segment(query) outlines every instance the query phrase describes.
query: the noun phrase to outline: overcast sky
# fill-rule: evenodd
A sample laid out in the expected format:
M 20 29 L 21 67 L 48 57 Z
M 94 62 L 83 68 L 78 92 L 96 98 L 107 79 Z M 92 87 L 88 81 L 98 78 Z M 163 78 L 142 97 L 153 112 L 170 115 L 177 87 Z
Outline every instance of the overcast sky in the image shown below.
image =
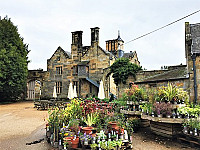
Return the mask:
M 29 44 L 29 48 L 31 51 L 29 54 L 29 59 L 31 62 L 29 65 L 29 69 L 36 69 L 41 68 L 46 70 L 47 59 L 51 57 L 59 45 L 65 50 L 71 52 L 71 32 L 80 30 L 83 31 L 83 45 L 85 46 L 90 45 L 90 28 L 95 27 L 100 27 L 100 46 L 106 50 L 105 41 L 117 38 L 118 30 L 120 30 L 121 37 L 125 42 L 125 43 L 131 40 L 183 17 L 200 9 L 200 0 L 70 0 L 0 0 L 0 15 L 3 17 L 7 15 L 16 26 L 17 24 L 20 35 L 24 38 L 25 43 Z M 184 26 L 185 22 L 189 22 L 193 24 L 200 22 L 200 12 L 198 13 L 159 31 L 130 43 L 124 45 L 125 52 L 132 51 L 136 51 L 140 62 L 143 68 L 150 70 L 160 69 L 161 66 L 185 64 L 185 57 Z

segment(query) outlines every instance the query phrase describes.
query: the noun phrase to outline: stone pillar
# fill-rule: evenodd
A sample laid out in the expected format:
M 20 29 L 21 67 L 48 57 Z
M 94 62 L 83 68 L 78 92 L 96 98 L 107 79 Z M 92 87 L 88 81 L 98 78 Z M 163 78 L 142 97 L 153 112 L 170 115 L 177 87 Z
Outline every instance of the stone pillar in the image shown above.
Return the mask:
M 189 89 L 190 101 L 193 102 L 194 102 L 195 95 L 194 90 L 194 77 L 193 66 L 192 55 L 195 55 L 196 57 L 195 63 L 196 69 L 196 75 L 197 93 L 197 102 L 200 102 L 200 53 L 199 54 L 197 50 L 199 50 L 200 51 L 200 47 L 197 46 L 200 45 L 200 44 L 194 45 L 197 39 L 200 39 L 200 24 L 189 24 L 189 22 L 186 22 L 185 25 L 185 50 L 186 58 L 187 70 L 190 76 L 189 77 Z M 191 32 L 192 27 L 194 27 L 195 26 L 198 28 L 193 30 L 195 31 Z M 196 49 L 196 51 L 193 50 Z

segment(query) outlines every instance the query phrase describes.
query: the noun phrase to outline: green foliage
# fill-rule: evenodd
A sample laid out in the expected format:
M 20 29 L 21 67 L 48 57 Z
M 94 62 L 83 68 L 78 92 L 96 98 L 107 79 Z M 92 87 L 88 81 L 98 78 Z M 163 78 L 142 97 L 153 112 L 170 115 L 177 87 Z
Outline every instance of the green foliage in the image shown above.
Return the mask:
M 96 149 L 98 145 L 95 143 L 91 144 L 90 145 L 90 146 L 92 150 L 96 150 Z
M 195 129 L 200 130 L 200 120 L 197 118 L 193 118 L 191 119 L 185 120 L 183 124 L 183 126 L 189 127 L 189 128 L 193 129 L 197 128 Z
M 120 58 L 116 60 L 110 67 L 110 73 L 113 73 L 112 77 L 114 78 L 114 81 L 116 85 L 117 85 L 122 82 L 124 84 L 126 84 L 126 80 L 127 80 L 129 76 L 133 76 L 135 79 L 136 73 L 140 70 L 141 70 L 143 69 L 139 66 L 135 64 L 132 64 L 129 60 L 128 58 Z
M 84 121 L 89 127 L 96 123 L 97 117 L 98 119 L 98 114 L 96 113 L 89 113 L 91 114 L 87 114 L 86 120 L 85 118 Z
M 26 81 L 28 73 L 28 67 L 27 69 L 28 60 L 27 56 L 29 51 L 28 52 L 28 47 L 27 45 L 23 43 L 23 38 L 21 38 L 18 32 L 18 30 L 16 26 L 14 26 L 10 19 L 5 18 L 1 20 L 0 21 L 0 71 L 1 69 L 0 76 L 0 94 L 1 100 L 5 101 L 6 100 L 14 100 L 20 97 L 20 95 L 24 92 L 26 85 Z
M 133 118 L 129 118 L 127 121 L 127 128 L 128 132 L 130 135 L 137 131 L 139 128 L 141 123 L 140 119 L 136 117 L 131 117 Z
M 192 115 L 198 117 L 200 113 L 200 106 L 198 105 L 197 105 L 193 107 L 182 107 L 178 108 L 178 112 L 181 114 L 186 115 Z

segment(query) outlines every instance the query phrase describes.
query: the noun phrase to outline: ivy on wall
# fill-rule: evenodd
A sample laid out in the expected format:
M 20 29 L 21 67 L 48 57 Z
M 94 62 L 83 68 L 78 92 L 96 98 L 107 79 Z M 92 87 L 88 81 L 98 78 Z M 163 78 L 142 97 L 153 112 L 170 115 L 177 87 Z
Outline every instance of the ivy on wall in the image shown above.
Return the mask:
M 117 85 L 122 82 L 124 84 L 126 84 L 126 80 L 127 80 L 129 76 L 133 76 L 134 78 L 136 77 L 136 73 L 140 70 L 142 70 L 142 67 L 139 66 L 130 62 L 128 58 L 121 58 L 117 59 L 110 67 L 110 71 L 109 74 L 113 73 L 112 77 L 114 78 L 114 81 L 116 85 Z

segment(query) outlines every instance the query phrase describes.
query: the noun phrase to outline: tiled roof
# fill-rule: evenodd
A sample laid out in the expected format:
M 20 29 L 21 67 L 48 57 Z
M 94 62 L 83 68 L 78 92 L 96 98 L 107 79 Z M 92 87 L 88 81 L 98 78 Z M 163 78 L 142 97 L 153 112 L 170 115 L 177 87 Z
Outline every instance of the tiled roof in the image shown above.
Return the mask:
M 172 80 L 183 79 L 187 79 L 189 76 L 188 75 L 186 66 L 181 66 L 183 67 L 177 67 L 173 69 L 169 69 L 169 71 L 164 72 L 160 74 L 154 75 L 139 81 L 134 82 L 136 83 L 144 83 L 151 82 L 166 81 Z
M 95 86 L 99 88 L 99 84 L 94 81 L 91 79 L 87 77 L 86 80 L 93 84 Z

